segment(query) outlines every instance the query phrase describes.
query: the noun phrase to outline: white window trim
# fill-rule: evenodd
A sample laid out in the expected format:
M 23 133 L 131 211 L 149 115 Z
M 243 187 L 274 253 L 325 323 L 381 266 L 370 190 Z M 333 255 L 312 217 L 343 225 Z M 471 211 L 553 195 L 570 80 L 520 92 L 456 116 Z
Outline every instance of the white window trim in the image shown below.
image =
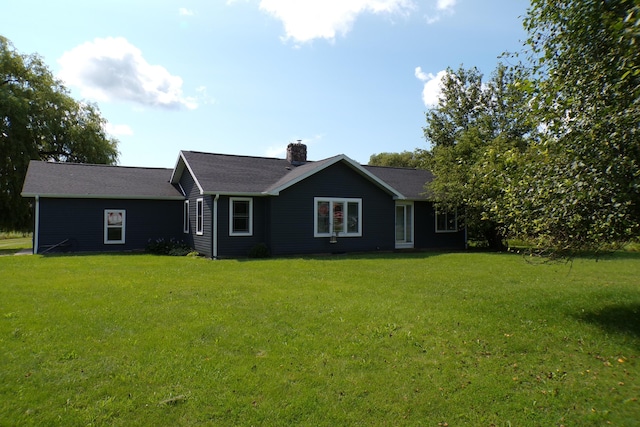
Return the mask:
M 105 209 L 103 222 L 104 228 L 104 244 L 125 244 L 126 226 L 126 210 L 122 209 Z M 108 218 L 110 213 L 116 213 L 122 215 L 122 224 L 119 226 L 108 226 Z M 109 228 L 121 228 L 121 239 L 117 240 L 108 240 L 108 232 Z
M 229 197 L 229 236 L 253 236 L 253 198 L 241 197 Z M 249 230 L 245 231 L 235 232 L 233 229 L 233 218 L 234 214 L 233 207 L 233 203 L 236 201 L 249 201 Z
M 324 233 L 318 233 L 318 214 L 317 210 L 318 202 L 329 202 L 329 211 L 333 212 L 334 203 L 345 203 L 346 206 L 349 203 L 358 203 L 358 232 L 351 232 L 343 231 L 339 232 L 338 237 L 362 237 L 362 222 L 363 224 L 362 207 L 363 203 L 361 198 L 342 198 L 320 197 L 314 197 L 313 211 L 314 219 L 314 237 L 331 237 L 334 225 L 333 222 L 333 215 L 329 214 L 329 226 L 330 232 Z
M 189 200 L 185 200 L 184 202 L 183 213 L 183 233 L 188 234 L 190 230 L 189 211 Z
M 204 233 L 204 200 L 203 198 L 200 198 L 196 199 L 196 234 L 199 235 L 203 235 Z M 198 221 L 198 218 L 200 218 L 200 221 Z
M 439 213 L 437 209 L 435 211 L 435 232 L 438 233 L 455 233 L 459 231 L 458 226 L 457 209 L 452 212 L 449 212 Z M 455 217 L 455 227 L 453 230 L 445 229 L 443 230 L 438 228 L 438 215 L 448 215 L 450 214 L 453 213 Z M 446 224 L 449 221 L 445 221 Z

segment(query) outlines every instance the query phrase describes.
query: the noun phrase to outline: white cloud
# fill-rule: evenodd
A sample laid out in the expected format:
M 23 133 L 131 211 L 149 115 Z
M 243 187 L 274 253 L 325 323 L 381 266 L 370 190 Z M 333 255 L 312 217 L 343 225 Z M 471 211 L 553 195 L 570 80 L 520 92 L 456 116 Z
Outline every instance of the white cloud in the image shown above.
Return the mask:
M 215 103 L 215 99 L 210 96 L 209 97 L 208 91 L 206 86 L 200 86 L 196 88 L 196 91 L 197 95 L 193 98 L 189 98 L 191 99 L 196 103 L 199 105 L 208 105 L 213 104 Z
M 456 4 L 457 0 L 438 0 L 436 5 L 436 9 L 439 10 L 443 11 L 452 10 L 453 8 Z
M 275 158 L 285 158 L 286 156 L 286 145 L 273 145 L 268 147 L 265 151 L 265 155 L 266 157 Z
M 426 19 L 428 24 L 432 24 L 439 21 L 445 16 L 454 14 L 455 12 L 454 8 L 456 4 L 457 0 L 437 0 L 435 7 L 435 14 L 431 15 L 427 15 Z
M 114 125 L 110 123 L 106 123 L 105 127 L 105 131 L 109 134 L 113 136 L 129 136 L 133 135 L 133 131 L 129 125 L 124 124 L 118 125 Z
M 447 70 L 441 70 L 436 74 L 428 73 L 428 74 L 422 71 L 421 67 L 416 67 L 414 74 L 420 80 L 424 83 L 422 94 L 422 99 L 426 107 L 432 108 L 437 105 L 441 95 L 442 87 L 441 87 L 443 78 L 447 75 Z
M 260 9 L 282 21 L 286 34 L 285 39 L 292 39 L 297 42 L 307 42 L 317 38 L 333 40 L 337 34 L 343 35 L 350 31 L 354 22 L 360 14 L 367 12 L 377 14 L 405 14 L 416 8 L 414 0 L 310 0 L 306 1 L 294 0 L 261 0 Z
M 195 99 L 183 96 L 182 87 L 183 81 L 181 77 L 172 75 L 162 66 L 149 64 L 144 58 L 141 51 L 122 37 L 115 38 L 110 37 L 102 39 L 97 37 L 94 41 L 82 44 L 65 53 L 58 59 L 61 69 L 58 76 L 68 85 L 79 88 L 83 97 L 102 101 L 119 100 L 133 102 L 145 106 L 160 107 L 172 109 L 181 108 L 195 109 L 198 105 Z
M 179 11 L 179 15 L 182 16 L 193 16 L 194 14 L 195 13 L 191 10 L 186 8 L 180 8 Z

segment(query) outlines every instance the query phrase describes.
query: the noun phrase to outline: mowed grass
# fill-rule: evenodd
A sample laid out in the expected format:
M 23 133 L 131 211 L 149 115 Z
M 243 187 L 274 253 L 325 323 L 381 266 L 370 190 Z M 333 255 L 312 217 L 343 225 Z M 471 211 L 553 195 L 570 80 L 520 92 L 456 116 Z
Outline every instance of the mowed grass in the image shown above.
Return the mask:
M 144 255 L 34 256 L 0 257 L 0 425 L 109 425 L 336 426 L 340 425 L 393 426 L 631 426 L 640 424 L 640 254 L 620 254 L 600 259 L 577 259 L 570 263 L 536 263 L 517 255 L 478 253 L 422 253 L 279 259 L 252 261 L 217 261 Z
M 3 238 L 0 234 L 0 255 L 11 255 L 24 249 L 28 249 L 32 247 L 32 238 L 29 236 L 19 237 Z

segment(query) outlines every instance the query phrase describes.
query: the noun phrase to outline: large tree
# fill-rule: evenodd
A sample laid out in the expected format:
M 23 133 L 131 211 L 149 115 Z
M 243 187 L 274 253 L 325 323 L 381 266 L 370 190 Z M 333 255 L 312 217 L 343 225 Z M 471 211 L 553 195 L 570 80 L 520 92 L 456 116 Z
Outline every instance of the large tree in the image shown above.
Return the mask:
M 56 79 L 38 55 L 21 55 L 6 38 L 0 36 L 0 229 L 23 230 L 30 226 L 30 206 L 20 195 L 29 161 L 35 159 L 50 161 L 115 164 L 118 158 L 117 141 L 107 136 L 104 129 L 105 122 L 96 106 L 74 100 L 60 81 Z
M 510 233 L 535 241 L 541 246 L 562 250 L 598 249 L 604 245 L 628 240 L 637 237 L 640 231 L 640 8 L 637 0 L 571 0 L 560 2 L 553 0 L 533 0 L 523 24 L 528 32 L 528 59 L 536 78 L 531 94 L 542 137 L 539 142 L 532 144 L 522 164 L 523 169 L 518 179 L 511 182 L 504 205 L 503 218 L 509 217 L 508 226 Z
M 449 69 L 442 82 L 442 91 L 439 103 L 426 114 L 425 139 L 431 144 L 431 160 L 430 167 L 436 178 L 428 187 L 439 209 L 453 210 L 458 208 L 458 214 L 463 217 L 471 238 L 486 242 L 493 249 L 499 250 L 505 248 L 504 219 L 499 214 L 505 189 L 515 170 L 520 153 L 525 150 L 535 130 L 529 111 L 528 94 L 520 88 L 528 83 L 526 72 L 499 64 L 489 80 L 485 82 L 482 75 L 476 68 L 466 69 L 461 67 L 456 71 Z

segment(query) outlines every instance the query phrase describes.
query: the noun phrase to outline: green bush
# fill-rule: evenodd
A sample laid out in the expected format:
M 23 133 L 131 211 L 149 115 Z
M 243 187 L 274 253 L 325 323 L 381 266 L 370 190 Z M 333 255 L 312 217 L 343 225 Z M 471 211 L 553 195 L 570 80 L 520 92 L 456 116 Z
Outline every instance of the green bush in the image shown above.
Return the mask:
M 270 252 L 266 244 L 262 243 L 258 243 L 249 250 L 248 257 L 251 258 L 266 258 L 270 257 Z
M 192 252 L 192 248 L 183 241 L 181 241 L 174 239 L 165 240 L 164 238 L 160 238 L 156 239 L 149 239 L 145 249 L 149 253 L 160 255 L 181 256 L 186 256 Z

